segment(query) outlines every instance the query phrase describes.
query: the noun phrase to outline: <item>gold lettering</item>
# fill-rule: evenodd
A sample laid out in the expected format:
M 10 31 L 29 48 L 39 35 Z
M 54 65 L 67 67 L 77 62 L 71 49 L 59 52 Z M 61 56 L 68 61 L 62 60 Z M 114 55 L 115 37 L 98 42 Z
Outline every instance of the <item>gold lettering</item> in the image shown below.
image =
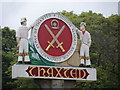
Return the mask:
M 53 76 L 53 68 L 49 68 L 47 71 L 48 77 L 50 77 L 50 74 L 52 78 Z M 50 72 L 51 69 L 51 74 Z
M 42 76 L 40 75 L 40 71 L 44 71 L 43 72 L 42 74 L 44 78 L 45 76 L 45 72 L 46 72 L 44 68 L 40 68 L 39 66 L 38 71 L 38 76 Z
M 32 70 L 37 67 L 30 67 L 31 69 L 30 68 L 29 72 L 32 76 L 36 76 L 32 74 Z
M 80 70 L 83 71 L 83 76 L 81 77 L 82 79 L 86 76 L 86 72 L 84 70 Z
M 81 69 L 79 69 L 79 74 L 78 78 L 81 78 Z
M 40 67 L 38 67 L 38 76 L 40 76 Z
M 73 69 L 70 71 L 70 75 L 74 78 L 77 78 L 77 69 Z M 75 70 L 74 74 L 73 72 L 73 70 Z M 74 75 L 76 76 L 74 77 L 73 75 Z
M 65 77 L 68 78 L 70 77 L 66 75 L 66 74 L 69 69 L 67 68 L 68 69 L 63 68 L 65 69 L 64 74 Z
M 61 67 L 59 71 L 57 68 L 55 68 L 57 72 L 57 73 L 55 77 L 58 77 L 56 76 L 60 75 L 60 77 L 64 77 L 60 74 L 60 72 L 62 69 Z

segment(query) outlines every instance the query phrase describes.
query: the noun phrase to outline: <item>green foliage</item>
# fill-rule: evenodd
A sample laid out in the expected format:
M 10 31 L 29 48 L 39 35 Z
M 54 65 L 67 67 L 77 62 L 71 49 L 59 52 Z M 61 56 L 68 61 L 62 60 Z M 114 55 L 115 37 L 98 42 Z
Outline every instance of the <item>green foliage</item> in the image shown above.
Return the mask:
M 82 12 L 82 13 L 78 15 L 73 12 L 73 11 L 70 12 L 64 11 L 60 12 L 57 12 L 64 15 L 69 19 L 71 20 L 74 25 L 78 28 L 79 28 L 79 23 L 83 21 L 87 23 L 87 27 L 86 28 L 90 33 L 92 37 L 92 45 L 90 49 L 90 53 L 92 64 L 92 66 L 96 68 L 97 70 L 97 81 L 91 82 L 89 82 L 77 81 L 75 87 L 82 88 L 118 88 L 118 81 L 119 75 L 118 70 L 119 72 L 118 63 L 119 65 L 118 58 L 118 39 L 119 35 L 118 34 L 120 23 L 120 16 L 118 15 L 111 15 L 110 17 L 106 18 L 101 14 L 98 14 L 91 11 L 87 12 Z M 0 29 L 2 32 L 2 48 L 3 51 L 2 56 L 3 62 L 2 60 L 3 66 L 3 88 L 40 88 L 33 82 L 34 80 L 32 79 L 27 79 L 21 78 L 16 80 L 12 80 L 11 77 L 11 66 L 17 62 L 17 55 L 16 57 L 17 52 L 18 52 L 16 47 L 15 32 L 14 30 L 11 30 L 7 27 Z
M 84 88 L 82 89 L 87 88 L 118 88 L 118 76 L 114 73 L 111 71 L 111 72 L 105 69 L 102 69 L 102 66 L 98 66 L 100 67 L 96 67 L 97 71 L 97 78 L 98 80 L 93 82 L 89 82 L 77 81 L 76 86 L 74 87 L 79 88 Z M 111 68 L 113 67 L 109 67 L 109 69 Z
M 16 85 L 18 89 L 21 88 L 19 89 L 23 88 L 27 88 L 25 89 L 30 88 L 39 88 L 39 86 L 34 83 L 34 79 L 24 78 L 19 78 L 19 79 L 14 81 L 14 85 Z
M 13 49 L 16 45 L 15 34 L 15 30 L 11 30 L 7 27 L 6 27 L 2 29 L 2 50 L 8 52 L 8 51 L 12 51 L 12 47 Z

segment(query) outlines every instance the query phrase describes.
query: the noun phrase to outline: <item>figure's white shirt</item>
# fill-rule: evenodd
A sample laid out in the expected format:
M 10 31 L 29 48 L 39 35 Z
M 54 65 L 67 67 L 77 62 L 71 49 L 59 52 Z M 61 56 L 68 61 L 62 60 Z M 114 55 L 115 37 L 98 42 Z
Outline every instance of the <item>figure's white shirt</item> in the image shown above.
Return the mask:
M 16 37 L 25 38 L 27 39 L 28 38 L 28 34 L 29 28 L 26 26 L 20 26 L 18 30 L 16 32 Z
M 80 35 L 80 40 L 81 40 L 83 44 L 87 44 L 88 45 L 91 41 L 91 36 L 89 32 L 87 31 L 85 31 L 84 35 L 81 30 Z

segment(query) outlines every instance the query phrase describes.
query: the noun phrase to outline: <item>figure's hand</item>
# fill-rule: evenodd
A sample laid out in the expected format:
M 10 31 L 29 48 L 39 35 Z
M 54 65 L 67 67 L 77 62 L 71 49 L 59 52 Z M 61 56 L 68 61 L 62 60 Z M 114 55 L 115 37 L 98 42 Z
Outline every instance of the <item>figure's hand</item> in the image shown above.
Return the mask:
M 92 44 L 88 44 L 89 49 L 91 45 Z
M 90 49 L 91 44 L 91 40 L 88 44 L 88 45 Z
M 31 27 L 33 30 L 34 26 L 34 25 L 32 25 Z
M 21 45 L 17 44 L 17 48 L 18 47 Z
M 34 25 L 30 25 L 30 29 L 33 29 L 34 27 Z
M 90 49 L 90 46 L 89 47 Z

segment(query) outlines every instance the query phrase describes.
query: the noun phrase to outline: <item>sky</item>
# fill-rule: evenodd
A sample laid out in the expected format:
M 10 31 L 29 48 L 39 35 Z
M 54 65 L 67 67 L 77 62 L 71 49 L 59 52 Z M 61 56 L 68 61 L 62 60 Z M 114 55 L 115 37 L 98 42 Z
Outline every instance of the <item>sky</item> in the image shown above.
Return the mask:
M 28 20 L 28 25 L 32 24 L 36 19 L 43 15 L 47 13 L 56 12 L 60 12 L 64 10 L 69 11 L 67 12 L 72 11 L 77 14 L 79 15 L 82 12 L 89 12 L 87 11 L 91 10 L 96 13 L 100 13 L 104 15 L 102 16 L 108 17 L 112 15 L 113 14 L 118 14 L 118 4 L 117 0 L 111 0 L 104 2 L 106 0 L 98 2 L 97 2 L 93 0 L 93 2 L 87 2 L 89 1 L 83 2 L 82 2 L 78 0 L 77 1 L 75 0 L 62 0 L 57 2 L 53 0 L 50 3 L 50 0 L 49 1 L 49 2 L 46 0 L 41 0 L 41 2 L 39 2 L 36 0 L 31 1 L 29 0 L 29 3 L 27 0 L 26 2 L 21 0 L 21 3 L 19 0 L 19 2 L 11 0 L 5 0 L 1 2 L 0 3 L 0 26 L 4 27 L 7 26 L 11 28 L 16 30 L 20 25 L 20 20 L 22 17 L 26 17 Z

